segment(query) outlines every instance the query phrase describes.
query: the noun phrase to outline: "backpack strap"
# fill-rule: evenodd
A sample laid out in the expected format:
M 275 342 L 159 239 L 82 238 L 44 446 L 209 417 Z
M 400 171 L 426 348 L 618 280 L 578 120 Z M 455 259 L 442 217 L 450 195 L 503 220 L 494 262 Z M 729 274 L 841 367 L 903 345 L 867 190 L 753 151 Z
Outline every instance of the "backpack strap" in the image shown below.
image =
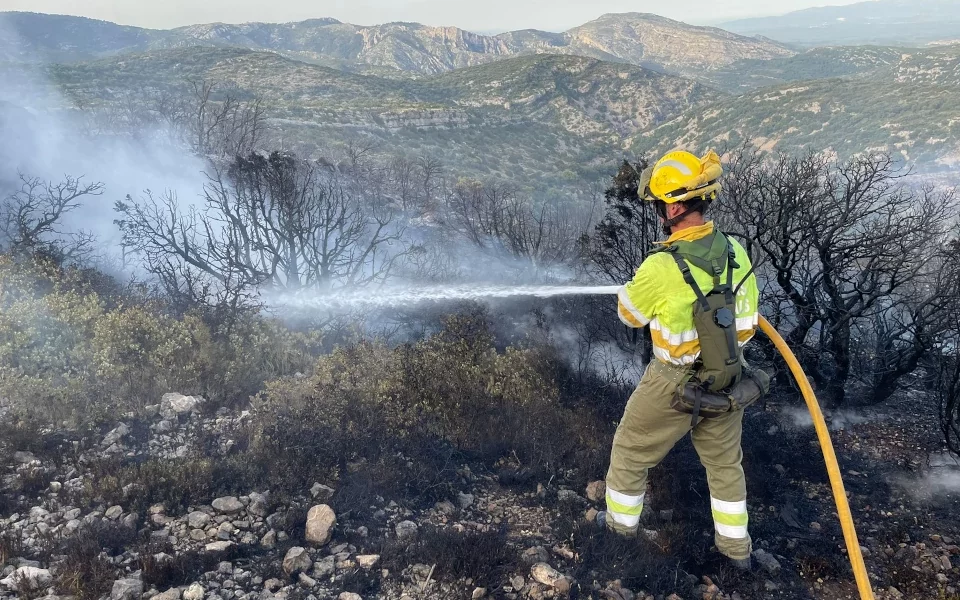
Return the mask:
M 727 259 L 727 281 L 724 288 L 725 302 L 733 312 L 733 324 L 725 329 L 725 335 L 727 343 L 730 360 L 739 360 L 738 333 L 736 323 L 736 300 L 733 282 L 734 270 L 740 266 L 736 261 L 736 254 L 732 243 L 727 239 L 728 254 Z
M 671 251 L 671 254 L 676 262 L 681 272 L 685 282 L 690 286 L 696 295 L 699 302 L 704 310 L 709 310 L 709 303 L 693 276 L 690 267 L 684 258 L 679 252 Z

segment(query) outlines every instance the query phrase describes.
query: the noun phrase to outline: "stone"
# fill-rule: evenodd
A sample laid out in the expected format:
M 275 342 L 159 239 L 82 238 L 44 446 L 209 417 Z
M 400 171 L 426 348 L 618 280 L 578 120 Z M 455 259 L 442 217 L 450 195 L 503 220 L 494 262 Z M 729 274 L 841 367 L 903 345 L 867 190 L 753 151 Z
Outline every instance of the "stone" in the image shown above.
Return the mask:
M 111 593 L 111 600 L 140 600 L 144 590 L 142 580 L 138 577 L 134 578 L 126 578 L 115 581 Z
M 337 521 L 335 513 L 331 507 L 324 504 L 314 506 L 310 509 L 307 516 L 305 538 L 307 541 L 320 546 L 326 545 L 330 540 Z
M 309 570 L 313 563 L 306 549 L 298 546 L 294 546 L 288 550 L 283 560 L 282 565 L 284 572 L 288 575 L 292 575 L 296 573 Z
M 247 512 L 254 516 L 265 517 L 268 513 L 269 499 L 269 495 L 254 492 L 249 495 L 250 499 L 250 503 L 247 507 Z
M 472 597 L 471 595 L 472 600 L 479 600 L 482 598 L 486 597 L 487 593 L 487 588 L 478 587 L 473 590 Z
M 229 522 L 224 522 L 220 524 L 217 533 L 217 538 L 221 540 L 229 540 L 235 531 L 235 527 Z
M 593 481 L 587 485 L 585 492 L 587 499 L 594 503 L 598 503 L 605 499 L 606 489 L 605 481 L 600 480 L 598 481 Z
M 334 488 L 318 483 L 314 483 L 310 490 L 311 496 L 316 500 L 320 502 L 326 502 L 332 499 L 335 492 Z
M 15 463 L 22 465 L 29 464 L 35 462 L 40 462 L 37 458 L 32 452 L 24 451 L 15 451 L 13 457 Z
M 452 502 L 446 500 L 435 503 L 435 509 L 446 516 L 451 517 L 455 515 L 457 511 L 457 509 Z
M 181 590 L 175 587 L 163 592 L 152 596 L 151 600 L 181 600 Z
M 206 533 L 203 529 L 193 529 L 189 533 L 190 540 L 199 541 L 203 541 L 208 537 Z
M 395 531 L 398 539 L 402 542 L 409 542 L 415 540 L 418 535 L 418 525 L 412 521 L 406 520 L 396 524 Z
M 362 596 L 358 594 L 350 592 L 343 592 L 338 596 L 338 600 L 363 600 Z
M 275 547 L 277 543 L 277 534 L 276 530 L 271 529 L 261 538 L 260 543 L 262 547 L 266 548 L 271 549 Z
M 317 579 L 324 579 L 328 578 L 335 573 L 336 556 L 328 556 L 314 563 L 313 567 L 312 576 Z
M 234 546 L 234 543 L 230 541 L 218 541 L 209 543 L 204 547 L 207 552 L 224 552 L 228 550 Z
M 107 509 L 104 514 L 104 517 L 110 520 L 116 520 L 122 515 L 123 511 L 122 506 L 115 505 Z
M 215 499 L 211 504 L 214 509 L 220 513 L 225 514 L 235 514 L 243 510 L 244 506 L 239 500 L 239 499 L 233 496 L 232 496 Z
M 564 593 L 570 589 L 571 585 L 571 580 L 546 563 L 537 563 L 531 567 L 531 575 L 535 581 Z
M 380 559 L 380 555 L 360 555 L 356 557 L 358 565 L 362 568 L 366 569 L 370 569 L 378 563 Z
M 117 427 L 109 432 L 101 443 L 101 447 L 110 447 L 118 443 L 130 433 L 130 429 L 125 423 L 120 423 Z
M 465 493 L 458 493 L 458 503 L 461 509 L 466 509 L 473 505 L 475 500 L 475 496 L 471 494 Z
M 599 512 L 597 509 L 591 507 L 586 511 L 585 516 L 586 521 L 591 523 L 595 522 Z
M 583 500 L 575 491 L 567 489 L 562 489 L 558 491 L 557 496 L 558 500 L 562 503 L 581 503 Z
M 211 518 L 209 514 L 201 511 L 195 511 L 188 514 L 187 521 L 189 526 L 194 529 L 204 529 L 210 522 Z
M 298 579 L 301 585 L 307 588 L 312 588 L 317 585 L 317 581 L 309 576 L 302 572 L 299 575 Z
M 810 525 L 810 529 L 811 529 L 818 532 L 822 530 L 822 526 L 820 523 L 816 522 L 811 522 Z
M 524 577 L 519 575 L 510 578 L 510 583 L 514 590 L 518 592 L 524 588 L 526 581 Z
M 176 393 L 166 393 L 161 399 L 159 411 L 161 416 L 165 419 L 173 419 L 180 415 L 189 413 L 197 409 L 204 399 L 198 396 L 186 396 Z
M 524 563 L 531 566 L 538 563 L 546 563 L 549 559 L 549 554 L 545 548 L 541 546 L 537 546 L 526 549 L 521 556 Z
M 20 591 L 19 587 L 22 583 L 26 583 L 30 588 L 44 588 L 50 585 L 52 581 L 52 576 L 49 570 L 39 568 L 35 566 L 20 566 L 7 577 L 0 581 L 0 585 L 8 589 L 15 591 Z
M 753 552 L 753 556 L 754 558 L 762 569 L 771 575 L 776 575 L 781 571 L 781 566 L 777 559 L 771 554 L 762 549 L 758 549 Z
M 199 583 L 195 582 L 188 587 L 184 592 L 182 596 L 183 600 L 203 600 L 205 593 L 204 589 Z

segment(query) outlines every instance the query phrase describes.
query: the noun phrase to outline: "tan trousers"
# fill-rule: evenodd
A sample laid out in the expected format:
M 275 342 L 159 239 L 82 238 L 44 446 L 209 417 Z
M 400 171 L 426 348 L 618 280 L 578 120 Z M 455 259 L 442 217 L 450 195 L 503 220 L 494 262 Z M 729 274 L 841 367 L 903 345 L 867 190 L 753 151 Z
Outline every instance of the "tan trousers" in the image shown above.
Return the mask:
M 741 442 L 743 410 L 712 419 L 701 419 L 691 433 L 691 416 L 672 409 L 670 403 L 676 389 L 686 370 L 654 360 L 648 367 L 639 385 L 630 398 L 615 435 L 606 482 L 607 526 L 622 535 L 636 535 L 645 497 L 648 470 L 660 463 L 677 442 L 690 432 L 694 446 L 705 469 L 711 497 L 711 505 L 715 526 L 715 544 L 721 553 L 734 559 L 745 559 L 751 554 L 751 541 L 747 528 L 746 488 L 742 462 Z

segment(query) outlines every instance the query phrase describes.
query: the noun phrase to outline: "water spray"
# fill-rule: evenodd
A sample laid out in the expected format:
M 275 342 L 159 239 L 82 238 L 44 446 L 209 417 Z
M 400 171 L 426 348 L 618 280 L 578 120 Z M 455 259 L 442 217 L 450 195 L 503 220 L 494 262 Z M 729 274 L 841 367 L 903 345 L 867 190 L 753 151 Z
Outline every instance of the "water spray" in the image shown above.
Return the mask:
M 437 286 L 366 288 L 361 290 L 343 290 L 330 293 L 304 292 L 270 295 L 264 298 L 270 305 L 298 310 L 340 310 L 413 306 L 427 302 L 468 301 L 519 298 L 546 298 L 566 296 L 592 296 L 616 294 L 621 286 L 541 286 L 525 285 L 515 286 L 497 285 L 462 285 L 458 286 Z

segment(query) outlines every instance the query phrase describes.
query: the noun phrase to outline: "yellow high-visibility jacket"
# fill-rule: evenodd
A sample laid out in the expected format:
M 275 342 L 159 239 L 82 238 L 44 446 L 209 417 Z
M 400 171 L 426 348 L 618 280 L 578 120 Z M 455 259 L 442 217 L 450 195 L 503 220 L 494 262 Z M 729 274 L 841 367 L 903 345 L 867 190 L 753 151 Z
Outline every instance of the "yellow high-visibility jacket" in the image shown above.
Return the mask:
M 700 345 L 693 317 L 696 294 L 685 281 L 672 254 L 665 252 L 650 255 L 639 268 L 633 280 L 625 285 L 618 294 L 618 313 L 621 320 L 630 327 L 639 328 L 649 325 L 656 358 L 666 363 L 677 365 L 692 365 L 700 355 Z M 752 338 L 758 325 L 758 288 L 755 275 L 750 274 L 748 280 L 741 286 L 736 299 L 736 326 L 741 346 Z M 694 241 L 712 234 L 714 230 L 713 221 L 701 226 L 684 229 L 672 235 L 664 244 L 668 246 L 677 241 Z M 738 267 L 734 272 L 734 286 L 740 285 L 751 269 L 751 262 L 745 249 L 735 240 L 730 239 L 735 250 Z M 705 271 L 691 266 L 694 279 L 705 294 L 714 288 L 713 277 Z M 726 270 L 721 279 L 726 280 Z

